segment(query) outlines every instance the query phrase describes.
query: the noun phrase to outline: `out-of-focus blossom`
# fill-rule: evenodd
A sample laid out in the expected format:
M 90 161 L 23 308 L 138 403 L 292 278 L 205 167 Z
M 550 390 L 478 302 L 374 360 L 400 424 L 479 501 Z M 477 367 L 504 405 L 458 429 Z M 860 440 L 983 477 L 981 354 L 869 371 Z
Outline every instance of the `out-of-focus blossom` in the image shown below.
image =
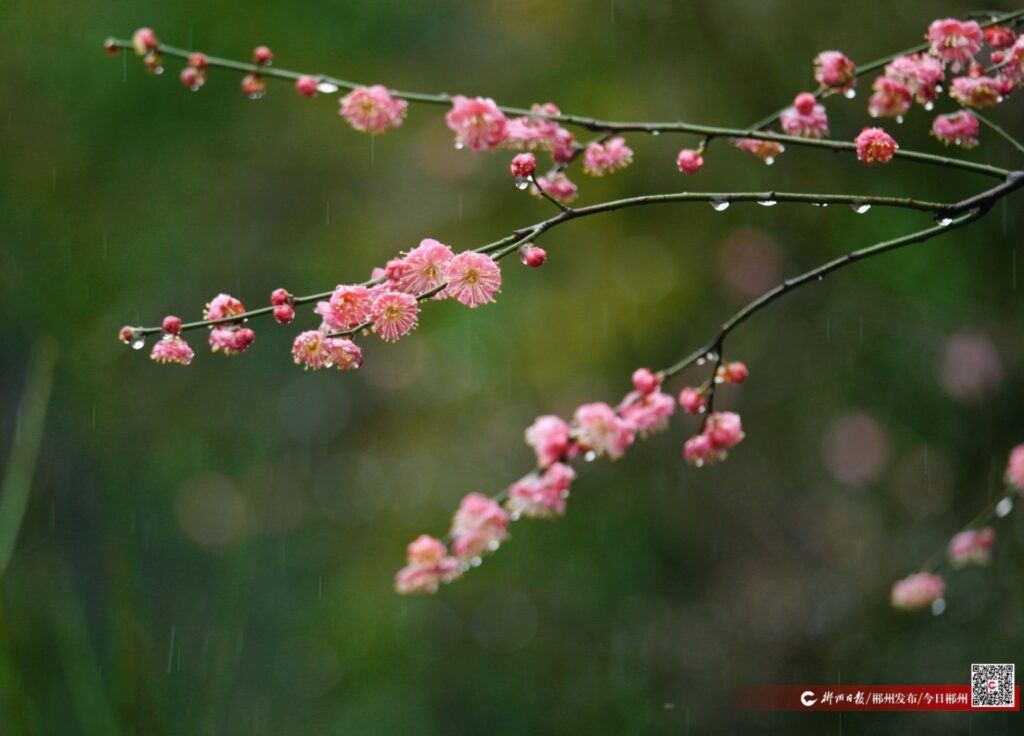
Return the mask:
M 945 591 L 945 585 L 943 580 L 940 576 L 925 572 L 918 572 L 898 581 L 893 586 L 891 592 L 891 604 L 897 609 L 907 611 L 915 611 L 929 606 L 942 597 Z
M 497 502 L 479 493 L 471 493 L 464 497 L 453 519 L 451 528 L 452 550 L 456 557 L 464 561 L 479 557 L 485 553 L 495 551 L 508 536 L 509 515 Z
M 989 526 L 981 529 L 972 529 L 963 531 L 955 535 L 950 541 L 948 547 L 948 556 L 952 565 L 959 568 L 969 565 L 985 565 L 990 562 L 995 541 L 995 530 Z
M 570 427 L 565 421 L 554 415 L 544 415 L 536 418 L 534 422 L 525 431 L 525 442 L 534 449 L 537 457 L 538 465 L 543 468 L 556 462 L 569 452 L 572 445 L 570 437 Z
M 583 168 L 584 173 L 593 176 L 601 176 L 621 170 L 633 162 L 633 150 L 626 143 L 623 137 L 614 137 L 603 143 L 594 142 L 587 146 L 584 153 Z
M 741 139 L 730 139 L 730 143 L 735 147 L 759 158 L 765 163 L 769 165 L 773 164 L 776 158 L 783 153 L 785 149 L 783 145 L 777 142 L 766 140 L 745 138 Z
M 598 456 L 606 454 L 612 459 L 618 459 L 633 442 L 635 437 L 635 430 L 631 424 L 619 417 L 607 403 L 596 402 L 579 406 L 574 415 L 576 427 L 576 440 L 581 449 L 594 452 Z
M 537 196 L 541 196 L 537 189 L 538 187 L 545 193 L 564 204 L 570 203 L 576 198 L 577 192 L 577 186 L 562 172 L 557 172 L 548 176 L 543 176 L 536 179 L 536 186 L 531 187 L 531 192 Z

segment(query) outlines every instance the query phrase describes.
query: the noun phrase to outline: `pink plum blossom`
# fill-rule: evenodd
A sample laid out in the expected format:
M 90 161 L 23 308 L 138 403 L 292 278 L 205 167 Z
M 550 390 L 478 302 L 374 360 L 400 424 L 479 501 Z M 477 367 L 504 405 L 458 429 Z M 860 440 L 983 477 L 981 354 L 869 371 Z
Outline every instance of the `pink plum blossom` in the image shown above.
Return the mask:
M 531 192 L 540 197 L 537 187 L 553 198 L 565 204 L 571 203 L 576 198 L 577 192 L 577 186 L 562 172 L 557 172 L 549 176 L 543 176 L 536 179 L 536 185 L 531 188 Z
M 900 118 L 909 111 L 913 97 L 910 88 L 900 80 L 885 76 L 878 76 L 872 85 L 873 93 L 869 100 L 868 111 L 871 117 L 887 117 Z
M 894 139 L 881 128 L 873 127 L 865 127 L 855 140 L 856 147 L 859 160 L 869 165 L 876 163 L 889 163 L 894 156 L 898 146 Z
M 885 77 L 896 80 L 904 85 L 918 103 L 926 106 L 937 98 L 939 84 L 944 77 L 944 70 L 941 63 L 933 56 L 918 54 L 897 57 L 885 67 Z
M 927 35 L 931 50 L 943 63 L 952 63 L 954 72 L 971 60 L 981 47 L 983 35 L 979 24 L 974 21 L 962 21 L 952 18 L 947 18 L 934 21 L 930 24 Z
M 568 454 L 572 445 L 569 426 L 565 421 L 554 415 L 544 415 L 536 418 L 534 422 L 525 431 L 525 442 L 534 449 L 539 466 L 545 468 Z
M 1020 444 L 1013 448 L 1009 456 L 1007 467 L 1005 473 L 1005 480 L 1019 492 L 1024 495 L 1024 444 Z
M 443 541 L 427 535 L 421 535 L 407 546 L 407 566 L 398 571 L 395 580 L 395 589 L 399 594 L 422 593 L 435 593 L 441 583 L 450 581 L 459 576 L 459 562 L 453 557 L 448 555 Z
M 504 142 L 508 134 L 508 121 L 493 99 L 480 97 L 470 98 L 457 94 L 453 99 L 453 106 L 446 116 L 446 121 L 449 128 L 456 133 L 456 147 L 465 146 L 476 152 L 489 150 Z
M 716 447 L 724 449 L 735 447 L 744 437 L 740 415 L 732 412 L 715 412 L 707 418 L 704 432 Z
M 393 97 L 385 86 L 379 84 L 366 87 L 358 87 L 339 100 L 339 112 L 355 130 L 373 134 L 383 133 L 390 128 L 400 126 L 405 116 L 408 104 L 405 100 Z
M 540 475 L 534 473 L 519 480 L 509 488 L 509 497 L 505 504 L 514 519 L 520 516 L 530 518 L 550 518 L 564 515 L 570 486 L 576 475 L 575 471 L 568 465 L 556 462 Z
M 366 287 L 359 285 L 338 285 L 327 301 L 319 301 L 315 308 L 315 312 L 320 315 L 327 326 L 335 330 L 344 331 L 353 329 L 365 323 L 369 317 L 372 300 L 371 294 Z
M 891 594 L 891 604 L 897 609 L 907 611 L 915 611 L 929 606 L 942 597 L 945 591 L 945 585 L 943 580 L 940 576 L 926 572 L 918 572 L 896 582 L 892 587 Z
M 177 334 L 168 332 L 163 338 L 154 344 L 150 356 L 155 362 L 163 364 L 172 363 L 183 365 L 189 365 L 194 357 L 194 352 L 187 342 Z
M 814 60 L 814 79 L 824 86 L 844 91 L 853 87 L 856 81 L 855 72 L 855 65 L 844 53 L 834 50 L 820 52 Z
M 774 141 L 746 138 L 741 139 L 731 139 L 730 143 L 734 146 L 746 152 L 759 158 L 767 164 L 772 164 L 777 157 L 786 150 L 782 144 Z
M 530 153 L 520 153 L 513 157 L 509 169 L 511 175 L 517 179 L 525 179 L 531 176 L 536 169 L 536 159 L 534 155 Z
M 789 135 L 812 138 L 820 138 L 828 135 L 828 121 L 825 107 L 816 101 L 814 95 L 806 92 L 797 95 L 792 106 L 783 110 L 780 116 L 780 124 L 784 131 Z
M 471 308 L 495 301 L 493 295 L 500 290 L 502 280 L 499 266 L 490 256 L 472 251 L 467 251 L 457 255 L 448 262 L 445 273 L 446 287 L 443 294 Z
M 627 394 L 620 406 L 619 415 L 644 437 L 667 428 L 669 418 L 675 413 L 676 403 L 672 397 L 656 389 L 653 393 L 645 394 L 639 391 L 633 391 Z
M 1016 39 L 1016 35 L 1011 28 L 1003 26 L 990 26 L 984 29 L 983 33 L 986 43 L 993 49 L 1002 49 L 1007 48 L 1013 45 Z
M 702 413 L 706 406 L 706 400 L 703 391 L 697 388 L 691 387 L 684 387 L 681 391 L 678 397 L 678 401 L 683 410 L 691 414 L 695 414 Z
M 432 238 L 422 239 L 419 245 L 408 253 L 404 259 L 404 266 L 397 280 L 397 289 L 414 295 L 418 295 L 436 288 L 443 283 L 447 265 L 454 256 L 450 247 Z M 393 271 L 397 274 L 399 270 L 396 264 Z
M 614 137 L 604 143 L 596 142 L 587 146 L 584 153 L 583 172 L 592 176 L 601 176 L 619 171 L 633 162 L 633 150 L 627 146 L 624 137 Z
M 686 462 L 697 467 L 701 467 L 717 462 L 726 456 L 725 451 L 715 445 L 706 433 L 700 433 L 689 438 L 684 444 L 683 455 Z
M 217 321 L 242 315 L 245 311 L 245 307 L 241 301 L 225 293 L 221 293 L 205 305 L 203 312 L 203 319 L 209 321 Z
M 716 377 L 720 382 L 730 384 L 739 384 L 744 382 L 749 376 L 749 371 L 745 363 L 738 361 L 723 362 L 716 372 Z
M 453 554 L 462 561 L 478 557 L 487 552 L 496 550 L 508 535 L 509 514 L 495 501 L 479 493 L 471 493 L 464 497 L 453 518 L 451 529 Z
M 945 144 L 953 144 L 968 148 L 972 148 L 978 145 L 979 122 L 976 116 L 965 110 L 961 110 L 954 113 L 937 116 L 933 122 L 931 132 L 934 137 Z
M 678 154 L 676 162 L 678 170 L 685 174 L 692 175 L 698 172 L 704 165 L 704 160 L 701 154 L 697 150 L 691 149 L 681 149 Z
M 994 106 L 1002 100 L 1003 88 L 1001 81 L 987 76 L 961 76 L 953 79 L 950 90 L 950 96 L 962 105 L 982 109 Z
M 636 390 L 646 395 L 652 393 L 657 390 L 661 382 L 658 376 L 648 368 L 638 368 L 633 373 L 631 377 L 632 382 Z
M 995 530 L 989 526 L 981 529 L 972 529 L 963 531 L 957 534 L 950 540 L 948 548 L 948 556 L 952 565 L 957 568 L 969 565 L 985 565 L 990 562 L 995 539 Z
M 369 318 L 375 333 L 382 339 L 388 342 L 394 342 L 414 329 L 417 324 L 419 307 L 417 299 L 410 294 L 396 291 L 385 291 L 375 297 L 370 308 Z
M 209 343 L 213 352 L 220 352 L 229 356 L 242 353 L 251 345 L 255 338 L 255 332 L 250 328 L 231 326 L 218 326 L 211 329 L 209 336 Z
M 628 422 L 620 418 L 608 404 L 601 402 L 595 402 L 578 407 L 574 416 L 576 427 L 576 440 L 581 449 L 594 452 L 598 456 L 606 454 L 613 460 L 621 457 L 626 449 L 633 443 L 635 436 L 635 428 Z

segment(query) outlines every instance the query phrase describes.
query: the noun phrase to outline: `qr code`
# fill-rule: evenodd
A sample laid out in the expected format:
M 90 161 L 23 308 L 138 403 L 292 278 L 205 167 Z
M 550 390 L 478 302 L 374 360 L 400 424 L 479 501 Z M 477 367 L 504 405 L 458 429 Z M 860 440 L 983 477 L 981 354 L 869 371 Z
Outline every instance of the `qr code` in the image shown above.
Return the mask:
M 971 664 L 971 707 L 1011 707 L 1015 706 L 1014 689 L 1014 664 Z

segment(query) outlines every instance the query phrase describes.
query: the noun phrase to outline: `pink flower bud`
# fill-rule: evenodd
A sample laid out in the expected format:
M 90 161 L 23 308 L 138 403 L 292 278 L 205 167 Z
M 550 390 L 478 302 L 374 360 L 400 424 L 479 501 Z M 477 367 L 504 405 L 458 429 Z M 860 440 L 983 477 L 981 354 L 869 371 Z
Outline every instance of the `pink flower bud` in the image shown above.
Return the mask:
M 293 306 L 289 304 L 280 304 L 273 307 L 273 318 L 280 324 L 288 324 L 293 321 L 295 315 L 295 311 Z
M 402 280 L 406 275 L 408 271 L 408 266 L 404 259 L 400 258 L 393 258 L 388 261 L 384 269 L 384 278 L 389 281 L 398 282 Z
M 679 170 L 684 174 L 691 175 L 699 171 L 704 166 L 704 160 L 702 156 L 698 151 L 691 149 L 681 149 L 678 155 L 676 163 Z
M 285 288 L 278 288 L 273 291 L 270 298 L 271 304 L 275 306 L 284 305 L 290 303 L 292 296 Z
M 1005 471 L 1005 480 L 1011 485 L 1020 493 L 1024 496 L 1024 444 L 1020 444 L 1013 448 L 1009 456 L 1007 467 Z M 130 328 L 123 328 L 122 335 L 125 329 Z
M 680 405 L 687 413 L 694 414 L 702 413 L 706 405 L 706 401 L 703 392 L 696 388 L 690 387 L 684 387 L 680 393 L 678 399 Z
M 802 92 L 794 98 L 793 107 L 802 115 L 809 115 L 813 110 L 816 104 L 816 99 L 813 94 L 806 92 Z
M 511 175 L 519 179 L 527 179 L 533 174 L 536 169 L 536 157 L 531 153 L 519 153 L 512 160 L 509 168 Z
M 632 382 L 637 391 L 645 395 L 653 393 L 660 386 L 660 380 L 653 372 L 646 368 L 637 368 L 632 375 Z
M 303 75 L 298 78 L 295 83 L 296 91 L 301 95 L 310 98 L 315 97 L 317 93 L 317 88 L 318 84 L 315 78 L 307 75 Z
M 732 412 L 715 412 L 708 419 L 706 424 L 705 433 L 714 446 L 719 449 L 728 449 L 736 446 L 744 437 L 740 416 Z
M 272 62 L 273 58 L 273 54 L 269 48 L 261 45 L 253 49 L 252 58 L 254 64 L 260 66 L 269 66 Z
M 855 140 L 859 160 L 869 165 L 876 163 L 887 163 L 892 160 L 898 147 L 896 141 L 881 128 L 865 127 Z
M 107 38 L 104 42 L 104 47 L 105 53 L 109 56 L 116 56 L 120 54 L 121 48 L 113 38 Z
M 447 551 L 443 542 L 431 536 L 423 534 L 407 546 L 407 560 L 410 565 L 417 565 L 428 568 L 433 567 L 445 557 Z
M 521 256 L 522 262 L 529 267 L 534 268 L 539 267 L 545 263 L 547 255 L 545 250 L 537 246 L 531 244 L 522 249 Z
M 188 64 L 198 70 L 203 71 L 208 67 L 208 57 L 203 52 L 194 52 L 188 56 Z
M 152 28 L 144 27 L 135 31 L 132 38 L 132 45 L 137 55 L 142 56 L 155 50 L 159 44 L 158 40 Z
M 164 333 L 170 335 L 175 335 L 180 334 L 182 322 L 180 318 L 176 316 L 168 316 L 163 319 L 162 328 Z
M 852 88 L 856 80 L 854 63 L 842 52 L 832 50 L 820 52 L 814 60 L 815 69 L 814 74 L 815 79 L 824 86 L 832 88 L 839 88 L 842 92 Z

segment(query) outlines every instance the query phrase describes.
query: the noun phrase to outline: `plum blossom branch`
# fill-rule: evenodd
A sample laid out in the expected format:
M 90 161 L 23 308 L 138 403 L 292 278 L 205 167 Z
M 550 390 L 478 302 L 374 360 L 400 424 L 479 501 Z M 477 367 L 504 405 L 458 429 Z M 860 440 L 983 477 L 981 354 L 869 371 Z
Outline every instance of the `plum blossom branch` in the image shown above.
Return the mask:
M 695 124 L 682 121 L 654 122 L 610 121 L 579 115 L 546 112 L 496 104 L 494 108 L 505 114 L 545 120 L 574 126 L 597 132 L 616 133 L 624 132 L 665 133 L 684 133 L 702 136 L 705 142 L 718 138 L 749 139 L 829 150 L 857 153 L 855 143 L 781 134 L 757 130 L 755 126 L 745 129 Z M 320 89 L 334 91 L 340 88 L 351 90 L 363 89 L 362 85 L 328 75 L 311 75 L 261 64 L 241 62 L 212 56 L 203 55 L 204 67 L 217 67 L 251 74 L 295 81 L 305 78 L 315 79 Z M 1007 170 L 994 166 L 909 150 L 899 150 L 894 154 L 901 159 L 949 167 L 1000 178 L 1008 174 Z M 450 106 L 456 99 L 450 94 L 431 94 L 389 89 L 387 94 L 404 101 Z M 192 57 L 192 52 L 157 42 L 152 49 L 158 54 L 185 59 Z M 107 49 L 132 49 L 133 42 L 110 37 L 106 42 Z

